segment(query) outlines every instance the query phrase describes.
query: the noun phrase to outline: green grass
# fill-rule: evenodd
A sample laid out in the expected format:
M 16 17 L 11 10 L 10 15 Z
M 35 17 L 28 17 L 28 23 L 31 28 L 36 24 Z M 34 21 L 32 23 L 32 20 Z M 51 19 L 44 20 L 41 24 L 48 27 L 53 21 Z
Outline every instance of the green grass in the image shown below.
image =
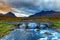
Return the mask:
M 8 34 L 10 30 L 12 30 L 14 25 L 12 24 L 0 24 L 0 37 L 2 37 L 7 34 Z
M 55 24 L 57 27 L 60 27 L 60 22 L 59 22 Z
M 60 28 L 60 22 L 57 22 L 51 25 L 51 26 L 56 28 Z

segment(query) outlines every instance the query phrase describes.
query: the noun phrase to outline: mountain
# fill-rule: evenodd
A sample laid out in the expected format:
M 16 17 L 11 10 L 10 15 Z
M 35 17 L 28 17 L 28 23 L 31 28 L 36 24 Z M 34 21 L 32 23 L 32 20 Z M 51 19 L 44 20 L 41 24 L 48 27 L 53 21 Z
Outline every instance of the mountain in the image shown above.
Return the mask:
M 0 13 L 0 16 L 4 14 Z
M 24 13 L 17 12 L 13 11 L 15 12 L 6 12 L 0 11 L 0 16 L 4 16 L 15 17 L 29 17 L 29 15 Z
M 0 13 L 0 16 L 4 16 L 13 17 L 17 17 L 11 12 L 9 12 L 5 14 Z
M 52 14 L 46 14 L 41 17 L 55 17 L 56 19 L 56 17 L 60 18 L 60 12 L 56 12 Z
M 12 12 L 7 12 L 9 13 L 5 14 L 5 16 L 16 17 Z
M 60 12 L 50 11 L 44 11 L 40 12 L 35 14 L 36 15 L 32 15 L 29 17 L 60 17 Z

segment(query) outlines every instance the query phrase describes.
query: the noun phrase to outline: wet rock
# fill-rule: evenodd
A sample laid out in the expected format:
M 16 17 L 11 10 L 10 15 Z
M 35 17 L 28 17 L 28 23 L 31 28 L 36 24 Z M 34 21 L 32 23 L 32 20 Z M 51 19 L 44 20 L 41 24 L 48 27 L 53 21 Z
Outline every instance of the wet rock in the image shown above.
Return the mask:
M 51 33 L 46 32 L 43 34 L 49 35 L 53 35 Z
M 40 24 L 40 28 L 43 29 L 44 29 L 49 26 L 46 24 Z
M 60 28 L 51 28 L 55 31 L 60 32 Z

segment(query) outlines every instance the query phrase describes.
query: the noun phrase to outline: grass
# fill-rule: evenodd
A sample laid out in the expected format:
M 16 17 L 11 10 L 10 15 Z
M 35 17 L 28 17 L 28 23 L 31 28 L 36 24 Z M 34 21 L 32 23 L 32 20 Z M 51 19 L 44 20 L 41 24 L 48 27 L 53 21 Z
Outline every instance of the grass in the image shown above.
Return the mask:
M 0 24 L 0 37 L 2 37 L 7 34 L 8 34 L 10 30 L 12 30 L 14 25 L 10 24 Z
M 16 22 L 17 21 L 18 22 L 27 20 L 25 21 L 29 20 L 38 21 L 40 22 L 41 21 L 53 22 L 55 22 L 60 21 L 60 17 L 26 17 L 28 18 L 24 17 L 26 18 L 18 17 L 12 17 L 4 16 L 0 16 L 0 22 L 11 22 L 15 21 Z
M 52 23 L 51 27 L 56 28 L 60 28 L 60 22 L 57 22 L 53 24 Z
M 60 22 L 55 23 L 57 24 L 53 24 L 56 25 L 58 27 L 60 27 Z

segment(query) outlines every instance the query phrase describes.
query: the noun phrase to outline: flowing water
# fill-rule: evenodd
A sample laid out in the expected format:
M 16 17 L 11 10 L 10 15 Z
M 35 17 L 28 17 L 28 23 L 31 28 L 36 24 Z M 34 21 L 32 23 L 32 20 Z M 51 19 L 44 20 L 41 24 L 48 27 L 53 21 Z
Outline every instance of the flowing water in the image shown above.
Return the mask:
M 40 27 L 42 28 L 40 30 L 36 29 L 16 29 L 12 31 L 7 35 L 0 39 L 1 40 L 60 40 L 60 33 L 57 32 L 52 29 L 46 27 L 46 28 L 43 27 L 45 26 L 41 24 Z M 29 26 L 29 28 L 34 28 L 34 25 L 36 28 L 36 24 L 34 23 L 30 23 Z M 21 27 L 23 26 L 25 25 L 21 25 Z

